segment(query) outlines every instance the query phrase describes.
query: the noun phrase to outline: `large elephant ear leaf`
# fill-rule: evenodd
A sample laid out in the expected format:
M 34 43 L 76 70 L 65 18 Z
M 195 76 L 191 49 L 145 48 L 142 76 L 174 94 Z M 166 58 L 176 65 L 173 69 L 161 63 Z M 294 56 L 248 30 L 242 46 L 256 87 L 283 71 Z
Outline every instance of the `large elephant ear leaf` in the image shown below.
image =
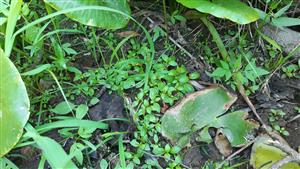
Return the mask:
M 228 19 L 239 24 L 247 24 L 255 21 L 260 18 L 259 17 L 258 13 L 252 8 L 243 3 L 238 0 L 177 0 L 177 3 L 178 2 L 185 6 L 189 8 L 195 9 L 199 11 L 204 13 L 208 13 L 215 16 L 215 17 L 224 18 Z
M 6 57 L 2 49 L 0 47 L 0 157 L 4 156 L 8 152 L 13 148 L 20 138 L 23 132 L 23 128 L 27 122 L 29 115 L 29 100 L 25 86 L 18 71 L 14 65 L 7 56 Z
M 129 18 L 119 13 L 118 13 L 111 11 L 95 9 L 88 9 L 84 10 L 80 10 L 65 14 L 70 18 L 84 25 L 100 27 L 108 29 L 118 29 L 124 27 L 127 23 L 129 19 Z M 119 11 L 128 15 L 130 15 L 130 10 L 129 5 L 128 5 L 126 0 L 44 0 L 46 3 L 57 10 L 62 10 L 81 7 L 86 6 L 99 6 L 106 7 Z

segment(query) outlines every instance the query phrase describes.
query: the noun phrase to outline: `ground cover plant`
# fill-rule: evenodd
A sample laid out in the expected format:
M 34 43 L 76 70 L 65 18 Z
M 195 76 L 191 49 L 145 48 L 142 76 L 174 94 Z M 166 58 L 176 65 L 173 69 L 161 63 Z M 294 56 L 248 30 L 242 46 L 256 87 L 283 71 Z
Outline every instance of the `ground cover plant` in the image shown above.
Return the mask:
M 0 0 L 0 169 L 52 168 L 57 169 L 96 168 L 102 169 L 113 168 L 131 169 L 136 168 L 167 168 L 171 169 L 190 168 L 215 169 L 247 168 L 296 169 L 300 168 L 300 114 L 300 50 L 300 28 L 300 5 L 299 1 L 279 0 L 246 1 L 242 0 L 149 0 L 104 0 L 100 1 L 84 0 L 61 1 L 51 0 Z

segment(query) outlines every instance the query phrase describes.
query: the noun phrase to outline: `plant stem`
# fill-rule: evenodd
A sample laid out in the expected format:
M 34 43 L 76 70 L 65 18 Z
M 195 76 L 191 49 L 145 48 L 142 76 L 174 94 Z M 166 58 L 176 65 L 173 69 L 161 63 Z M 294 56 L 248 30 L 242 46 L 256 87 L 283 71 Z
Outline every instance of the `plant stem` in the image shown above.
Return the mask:
M 213 39 L 215 42 L 220 51 L 221 55 L 225 61 L 229 61 L 228 53 L 224 45 L 224 44 L 221 39 L 219 34 L 214 26 L 206 17 L 207 16 L 204 16 L 200 18 L 201 20 L 205 25 L 207 27 L 213 38 Z

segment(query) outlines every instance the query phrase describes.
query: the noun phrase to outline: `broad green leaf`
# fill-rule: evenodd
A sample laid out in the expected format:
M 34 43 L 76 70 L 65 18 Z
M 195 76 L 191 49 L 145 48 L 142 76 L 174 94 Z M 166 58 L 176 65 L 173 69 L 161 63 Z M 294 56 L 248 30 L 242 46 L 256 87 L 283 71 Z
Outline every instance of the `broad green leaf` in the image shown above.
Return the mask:
M 14 41 L 13 39 L 13 35 L 16 24 L 18 19 L 19 19 L 19 15 L 23 1 L 21 0 L 11 0 L 9 14 L 8 12 L 7 23 L 5 37 L 5 44 L 4 51 L 6 56 L 9 57 L 13 46 Z
M 40 65 L 36 68 L 21 74 L 21 75 L 26 76 L 30 76 L 38 74 L 44 71 L 45 70 L 46 70 L 52 67 L 52 65 L 50 64 L 44 64 Z
M 0 168 L 3 169 L 19 169 L 15 164 L 8 159 L 4 157 L 0 158 Z
M 51 109 L 52 112 L 58 114 L 62 115 L 70 113 L 75 107 L 75 105 L 69 102 L 64 101 L 60 103 L 57 105 L 56 105 L 54 109 Z
M 191 94 L 186 97 L 178 104 L 174 107 L 166 111 L 166 112 L 162 118 L 162 134 L 173 142 L 181 142 L 180 139 L 194 131 L 201 129 L 207 125 L 211 123 L 219 116 L 226 112 L 229 108 L 235 101 L 236 97 L 232 95 L 223 88 L 218 86 L 208 88 Z M 182 146 L 188 143 L 184 142 Z
M 75 143 L 71 146 L 70 150 L 70 154 L 74 156 L 79 163 L 81 166 L 83 162 L 83 155 L 82 151 L 85 147 L 83 144 L 79 143 Z
M 287 154 L 285 153 L 281 150 L 273 146 L 269 145 L 267 145 L 267 142 L 272 140 L 269 136 L 263 135 L 261 136 L 259 136 L 252 147 L 251 157 L 250 159 L 250 163 L 253 167 L 255 169 L 266 169 L 270 168 L 271 165 L 278 161 L 283 159 Z M 287 164 L 282 166 L 281 169 L 299 169 L 300 167 L 300 165 L 296 163 L 289 163 Z
M 281 16 L 289 9 L 292 4 L 293 1 L 292 0 L 289 4 L 282 8 L 277 12 L 274 14 L 274 18 L 277 18 Z
M 81 119 L 87 114 L 89 109 L 87 105 L 83 104 L 79 105 L 76 109 L 76 118 Z
M 197 79 L 200 78 L 200 74 L 198 72 L 194 72 L 190 74 L 189 77 L 189 78 L 195 80 L 193 79 Z
M 95 26 L 104 28 L 109 29 L 118 29 L 124 27 L 127 23 L 129 19 L 124 16 L 123 15 L 108 11 L 90 9 L 88 10 L 83 10 L 70 13 L 66 14 L 68 17 L 83 24 L 90 26 Z M 130 14 L 130 10 L 129 5 L 128 5 L 126 0 L 97 0 L 99 1 L 91 0 L 69 0 L 65 1 L 57 0 L 44 0 L 45 2 L 57 10 L 69 9 L 72 8 L 86 6 L 102 6 L 107 7 L 118 10 L 129 15 Z
M 8 57 L 7 58 L 0 47 L 0 157 L 1 157 L 11 150 L 20 138 L 23 132 L 23 128 L 27 122 L 29 115 L 29 100 L 25 86 L 18 71 L 14 65 Z
M 178 2 L 185 6 L 189 8 L 195 9 L 199 11 L 204 13 L 208 13 L 215 16 L 215 17 L 224 18 L 228 19 L 239 24 L 247 24 L 255 21 L 259 18 L 259 14 L 252 8 L 243 3 L 238 0 L 177 0 L 177 3 Z
M 100 169 L 107 169 L 109 165 L 108 166 L 108 162 L 104 159 L 101 159 L 99 166 L 100 166 Z
M 189 142 L 189 138 L 192 133 L 196 131 L 201 130 L 200 135 L 200 141 L 211 142 L 212 140 L 208 132 L 208 128 L 211 127 L 220 128 L 227 138 L 231 144 L 231 145 L 236 147 L 245 144 L 248 140 L 246 139 L 251 130 L 259 126 L 255 122 L 248 120 L 244 120 L 248 117 L 246 112 L 236 112 L 230 113 L 223 115 L 230 107 L 235 101 L 236 97 L 232 95 L 222 87 L 216 86 L 214 87 L 208 88 L 201 91 L 190 94 L 174 107 L 168 110 L 164 115 L 162 119 L 162 134 L 178 145 L 183 147 Z
M 62 148 L 59 143 L 52 139 L 47 137 L 38 136 L 34 138 L 34 139 L 42 150 L 44 155 L 49 163 L 53 168 L 70 168 L 75 169 L 77 168 L 73 162 L 69 160 L 68 156 L 64 150 Z M 68 160 L 70 161 L 66 164 L 65 165 L 66 160 Z M 63 158 L 63 162 L 62 160 Z
M 228 70 L 223 69 L 225 68 L 219 67 L 211 74 L 213 77 L 223 77 L 226 73 L 227 72 L 231 72 Z
M 258 127 L 258 124 L 253 121 L 248 120 L 244 120 L 248 117 L 248 112 L 239 111 L 235 111 L 237 112 L 232 112 L 219 117 L 215 119 L 215 121 L 209 124 L 206 128 L 208 129 L 209 127 L 220 128 L 221 130 L 225 135 L 232 146 L 237 147 L 244 145 L 247 141 L 247 137 L 251 130 Z M 208 134 L 208 130 L 202 130 L 200 134 L 200 141 L 211 142 L 212 140 Z M 203 137 L 204 135 L 205 140 L 201 140 L 202 135 Z M 209 136 L 209 138 L 206 137 Z
M 123 87 L 124 89 L 128 89 L 135 85 L 135 83 L 134 79 L 130 79 L 132 78 L 128 79 L 127 80 L 123 82 Z
M 0 13 L 3 13 L 1 12 L 9 6 L 5 3 L 6 2 L 0 1 L 0 2 Z
M 75 127 L 81 127 L 95 129 L 93 128 L 106 129 L 108 128 L 108 125 L 105 123 L 98 121 L 85 120 L 81 120 L 73 118 L 70 119 L 62 120 L 49 123 L 36 127 L 36 130 L 40 133 L 41 133 L 54 129 L 60 128 Z
M 282 50 L 279 44 L 274 40 L 261 32 L 257 29 L 256 31 L 258 32 L 260 36 L 270 44 L 281 52 L 282 52 Z
M 298 18 L 281 17 L 280 17 L 278 18 L 276 18 L 272 19 L 272 23 L 274 26 L 281 27 L 287 27 L 300 25 L 300 19 Z
M 26 127 L 27 133 L 24 135 L 31 137 L 35 141 L 38 146 L 42 151 L 43 152 L 43 156 L 45 157 L 52 168 L 63 169 L 77 169 L 77 166 L 72 162 L 70 157 L 64 150 L 59 143 L 52 139 L 48 137 L 46 137 L 39 135 L 35 129 L 31 126 L 30 125 L 26 125 Z

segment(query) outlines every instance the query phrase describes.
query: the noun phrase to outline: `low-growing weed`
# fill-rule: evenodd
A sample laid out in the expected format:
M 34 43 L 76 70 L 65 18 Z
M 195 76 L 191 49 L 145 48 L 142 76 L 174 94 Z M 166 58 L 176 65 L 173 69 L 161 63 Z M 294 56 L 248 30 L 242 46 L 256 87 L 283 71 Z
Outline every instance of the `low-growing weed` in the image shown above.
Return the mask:
M 244 52 L 232 51 L 231 50 L 229 58 L 229 62 L 227 62 L 223 60 L 218 61 L 217 64 L 218 67 L 210 74 L 214 79 L 224 81 L 234 89 L 236 89 L 237 84 L 233 77 L 236 77 L 247 89 L 246 94 L 248 95 L 257 91 L 261 82 L 260 77 L 269 73 L 265 69 L 261 68 L 256 65 L 256 59 L 251 52 L 243 53 Z
M 271 109 L 271 113 L 270 111 L 269 116 L 268 118 L 269 122 L 273 129 L 277 131 L 283 135 L 286 136 L 290 135 L 289 134 L 289 132 L 283 127 L 279 125 L 278 121 L 286 115 L 286 113 L 279 109 Z
M 293 78 L 291 77 L 300 78 L 300 58 L 298 61 L 298 64 L 292 64 L 282 67 L 282 70 L 284 74 L 283 75 L 284 77 Z

